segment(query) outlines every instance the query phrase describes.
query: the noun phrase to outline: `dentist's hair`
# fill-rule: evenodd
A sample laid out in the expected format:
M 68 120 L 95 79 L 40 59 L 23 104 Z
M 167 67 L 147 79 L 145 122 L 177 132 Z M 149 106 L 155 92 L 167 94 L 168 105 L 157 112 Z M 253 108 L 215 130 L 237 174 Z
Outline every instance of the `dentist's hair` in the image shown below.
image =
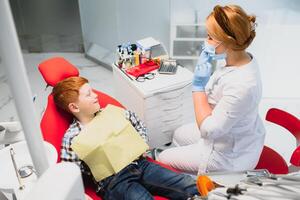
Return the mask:
M 69 109 L 69 104 L 77 101 L 79 96 L 79 91 L 82 86 L 83 85 L 89 81 L 85 78 L 81 77 L 69 77 L 57 83 L 53 88 L 52 92 L 54 99 L 55 104 L 60 108 L 70 113 L 72 112 Z
M 207 18 L 206 23 L 207 31 L 210 36 L 215 39 L 224 43 L 227 47 L 237 51 L 241 50 L 245 50 L 251 43 L 256 35 L 255 30 L 256 22 L 256 17 L 252 15 L 247 15 L 245 11 L 240 7 L 236 5 L 229 5 L 224 7 L 217 5 L 210 14 Z

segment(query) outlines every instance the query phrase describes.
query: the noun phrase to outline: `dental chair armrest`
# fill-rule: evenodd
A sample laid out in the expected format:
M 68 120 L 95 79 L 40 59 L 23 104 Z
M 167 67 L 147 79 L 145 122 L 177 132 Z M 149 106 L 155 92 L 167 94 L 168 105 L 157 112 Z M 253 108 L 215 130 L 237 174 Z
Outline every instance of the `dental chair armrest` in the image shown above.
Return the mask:
M 292 154 L 290 161 L 291 164 L 298 167 L 300 166 L 300 146 L 298 146 L 294 151 Z
M 86 199 L 84 191 L 83 182 L 81 177 L 81 173 L 79 167 L 75 164 L 67 162 L 63 162 L 52 166 L 46 170 L 46 171 L 38 180 L 26 197 L 25 200 L 41 200 L 39 199 L 48 200 L 67 200 L 82 199 Z

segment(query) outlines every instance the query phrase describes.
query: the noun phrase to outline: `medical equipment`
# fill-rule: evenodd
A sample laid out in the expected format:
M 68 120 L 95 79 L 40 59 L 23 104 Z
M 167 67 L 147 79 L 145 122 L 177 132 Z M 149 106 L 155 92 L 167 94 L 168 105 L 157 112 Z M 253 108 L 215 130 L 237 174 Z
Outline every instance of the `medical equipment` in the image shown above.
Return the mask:
M 168 55 L 168 53 L 165 46 L 162 43 L 155 39 L 151 37 L 149 37 L 139 40 L 136 42 L 139 49 L 140 48 L 143 52 L 148 51 L 150 51 L 150 58 L 159 57 L 159 56 Z
M 250 170 L 246 171 L 247 178 L 248 177 L 254 177 L 252 176 L 259 177 L 265 177 L 269 176 L 270 172 L 266 169 L 261 169 L 257 170 Z
M 268 172 L 268 170 L 251 170 L 244 173 L 247 177 L 238 182 L 234 187 L 230 186 L 226 188 L 217 188 L 209 193 L 208 199 L 227 199 L 248 200 L 261 199 L 265 200 L 283 199 L 294 199 L 292 200 L 300 199 L 300 187 L 299 183 L 300 177 L 300 172 L 283 175 L 275 175 Z
M 36 172 L 34 169 L 35 168 L 31 165 L 27 165 L 23 166 L 18 169 L 18 172 L 21 178 L 25 178 Z
M 0 122 L 0 144 L 9 144 L 21 141 L 22 140 L 24 140 L 24 136 L 22 130 L 21 124 L 17 121 L 12 121 L 14 122 Z
M 299 193 L 283 191 L 285 190 L 278 188 L 277 189 L 273 188 L 262 187 L 258 186 L 246 185 L 237 185 L 233 188 L 228 188 L 226 192 L 230 195 L 232 196 L 236 196 L 243 195 L 249 196 L 260 199 L 272 199 L 276 198 L 287 199 L 295 199 L 293 200 L 299 199 L 300 195 Z
M 28 143 L 24 141 L 20 141 L 9 145 L 9 146 L 0 149 L 0 193 L 3 192 L 7 195 L 16 197 L 11 199 L 24 199 L 24 196 L 36 185 L 34 184 L 38 177 L 36 169 L 32 169 L 33 174 L 29 174 L 31 170 L 25 168 L 32 168 L 33 164 L 31 156 L 27 145 Z M 55 164 L 58 156 L 56 152 L 54 147 L 50 144 L 46 142 L 43 142 L 46 152 L 46 158 L 50 166 Z M 20 184 L 18 180 L 17 173 L 20 175 L 21 184 L 25 187 L 20 190 Z M 11 156 L 13 155 L 15 162 L 15 168 Z M 25 169 L 28 176 L 24 177 L 24 171 Z M 9 150 L 13 147 L 13 151 Z M 0 197 L 1 200 L 3 199 Z
M 79 167 L 76 164 L 68 162 L 64 162 L 58 164 L 52 165 L 48 168 L 44 174 L 36 181 L 34 185 L 27 193 L 23 200 L 41 200 L 39 199 L 48 200 L 57 200 L 61 199 L 68 200 L 73 199 L 71 200 L 78 199 L 86 199 L 84 192 L 83 184 Z
M 260 170 L 250 170 L 246 171 L 247 178 L 248 177 L 252 177 L 259 178 L 259 177 L 271 179 L 276 180 L 280 180 L 280 179 L 292 181 L 300 181 L 300 174 L 299 172 L 291 173 L 286 175 L 284 174 L 280 174 L 278 175 L 270 173 L 267 169 L 262 169 Z
M 210 193 L 207 199 L 209 200 L 212 199 L 214 200 L 219 199 L 244 200 L 270 200 L 285 199 L 298 200 L 300 196 L 299 192 L 297 192 L 286 190 L 286 191 L 283 189 L 278 187 L 276 188 L 269 188 L 257 186 L 252 186 L 240 184 L 239 184 L 234 187 L 226 188 L 218 188 Z
M 146 62 L 152 60 L 160 60 L 163 58 L 168 58 L 168 53 L 164 45 L 158 41 L 151 37 L 149 37 L 137 41 L 136 44 L 132 43 L 124 43 L 120 45 L 117 46 L 117 50 L 116 50 L 118 58 L 117 64 L 120 68 L 125 69 L 129 69 L 132 67 L 136 66 L 141 65 Z
M 10 148 L 10 154 L 14 168 L 17 178 L 19 185 L 19 189 L 21 190 L 25 188 L 24 184 L 23 184 L 19 173 L 18 170 L 15 159 L 15 153 L 13 149 L 14 148 Z
M 163 74 L 175 74 L 177 70 L 177 65 L 176 60 L 166 59 L 168 60 L 162 60 L 160 64 L 160 68 L 158 69 L 158 73 Z

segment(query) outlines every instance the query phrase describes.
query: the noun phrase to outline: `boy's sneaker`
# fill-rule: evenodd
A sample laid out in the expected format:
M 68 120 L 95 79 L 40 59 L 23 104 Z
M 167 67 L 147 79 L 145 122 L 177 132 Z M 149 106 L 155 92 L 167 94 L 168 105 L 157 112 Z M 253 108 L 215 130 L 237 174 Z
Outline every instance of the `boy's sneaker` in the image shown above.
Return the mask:
M 164 149 L 154 148 L 152 149 L 151 149 L 146 152 L 148 156 L 154 160 L 157 160 L 158 158 L 158 156 L 163 150 Z

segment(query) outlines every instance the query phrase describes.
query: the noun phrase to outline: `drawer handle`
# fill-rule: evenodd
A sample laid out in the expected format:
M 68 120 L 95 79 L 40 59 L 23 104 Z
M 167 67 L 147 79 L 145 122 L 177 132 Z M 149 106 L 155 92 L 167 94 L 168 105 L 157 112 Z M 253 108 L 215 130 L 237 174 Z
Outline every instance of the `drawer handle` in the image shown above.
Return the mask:
M 172 122 L 177 120 L 183 116 L 181 113 L 179 116 L 173 119 L 169 120 L 163 120 L 163 122 L 167 122 L 168 124 L 168 122 Z
M 173 89 L 174 90 L 167 90 L 159 92 L 154 93 L 154 95 L 165 94 L 163 93 L 171 92 L 175 91 L 180 90 L 192 84 L 191 83 L 191 82 L 181 87 Z
M 181 104 L 173 108 L 165 109 L 162 110 L 164 111 L 168 111 L 177 110 L 177 109 L 182 107 L 183 105 L 183 103 L 181 103 Z
M 183 92 L 178 95 L 174 97 L 166 98 L 160 98 L 163 100 L 170 100 L 175 99 L 180 97 L 185 93 Z
M 173 133 L 173 131 L 169 130 L 161 132 L 164 134 L 172 135 Z

